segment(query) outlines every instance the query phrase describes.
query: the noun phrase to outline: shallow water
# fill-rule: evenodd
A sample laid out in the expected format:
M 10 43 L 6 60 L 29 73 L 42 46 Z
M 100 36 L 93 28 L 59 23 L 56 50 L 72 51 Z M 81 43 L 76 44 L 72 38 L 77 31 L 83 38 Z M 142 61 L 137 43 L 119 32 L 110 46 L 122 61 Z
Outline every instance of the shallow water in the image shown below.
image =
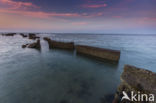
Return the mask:
M 21 45 L 34 41 L 26 39 L 19 36 L 11 37 L 4 37 L 0 36 L 0 103 L 103 103 L 111 103 L 112 97 L 116 90 L 116 89 L 120 82 L 120 76 L 123 70 L 123 66 L 126 64 L 130 64 L 139 67 L 148 69 L 156 73 L 156 36 L 151 35 L 147 36 L 117 35 L 77 34 L 40 34 L 41 37 L 45 36 L 49 36 L 53 39 L 63 41 L 73 41 L 77 44 L 81 44 L 94 46 L 108 48 L 112 49 L 121 50 L 121 57 L 119 63 L 117 64 L 105 61 L 100 61 L 96 60 L 75 54 L 75 52 L 60 50 L 49 50 L 47 43 L 43 40 L 41 40 L 42 50 L 40 51 L 33 49 L 22 49 Z

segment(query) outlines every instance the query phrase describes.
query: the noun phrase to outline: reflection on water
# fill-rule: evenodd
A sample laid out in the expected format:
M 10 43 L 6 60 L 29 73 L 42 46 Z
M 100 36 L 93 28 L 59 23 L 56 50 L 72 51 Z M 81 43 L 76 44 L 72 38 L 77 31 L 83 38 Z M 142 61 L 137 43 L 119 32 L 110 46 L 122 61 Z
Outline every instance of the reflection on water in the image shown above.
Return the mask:
M 42 48 L 41 52 L 34 49 L 22 49 L 21 46 L 22 45 L 33 41 L 21 38 L 20 36 L 10 37 L 0 37 L 0 99 L 0 103 L 107 103 L 111 103 L 110 101 L 112 100 L 117 87 L 120 81 L 120 75 L 122 71 L 123 65 L 128 63 L 134 65 L 141 67 L 149 67 L 153 71 L 155 71 L 153 67 L 156 67 L 156 58 L 156 54 L 152 53 L 156 50 L 156 41 L 151 41 L 154 37 L 133 37 L 134 43 L 125 36 L 113 36 L 104 35 L 99 37 L 99 35 L 74 35 L 70 34 L 65 36 L 63 35 L 55 35 L 56 39 L 64 38 L 65 42 L 68 39 L 77 43 L 84 44 L 91 44 L 94 46 L 114 48 L 122 50 L 121 53 L 121 58 L 119 64 L 112 63 L 105 61 L 100 61 L 89 58 L 83 56 L 75 55 L 75 52 L 52 49 L 53 50 L 49 50 L 46 42 L 42 40 L 41 41 Z M 146 48 L 147 44 L 153 45 Z M 144 43 L 140 42 L 142 40 L 146 40 Z M 135 40 L 134 38 L 139 38 Z M 89 40 L 86 38 L 90 38 Z

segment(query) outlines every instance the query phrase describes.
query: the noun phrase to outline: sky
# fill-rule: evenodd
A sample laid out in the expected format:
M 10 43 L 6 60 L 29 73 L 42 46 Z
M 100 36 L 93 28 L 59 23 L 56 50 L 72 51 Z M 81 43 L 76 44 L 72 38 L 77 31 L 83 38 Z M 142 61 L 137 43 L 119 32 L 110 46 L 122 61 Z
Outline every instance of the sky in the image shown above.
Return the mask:
M 115 33 L 120 34 L 118 33 L 139 34 L 156 34 L 156 0 L 0 0 L 0 31 L 4 32 L 5 31 L 33 32 L 48 32 L 69 33 Z

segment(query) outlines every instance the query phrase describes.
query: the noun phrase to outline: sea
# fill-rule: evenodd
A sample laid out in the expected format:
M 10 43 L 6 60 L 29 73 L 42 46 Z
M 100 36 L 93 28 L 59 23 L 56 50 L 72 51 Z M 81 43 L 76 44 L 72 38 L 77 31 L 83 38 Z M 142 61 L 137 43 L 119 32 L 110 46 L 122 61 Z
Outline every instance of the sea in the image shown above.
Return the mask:
M 113 98 L 118 86 L 120 83 L 120 75 L 122 74 L 124 66 L 126 64 L 149 70 L 156 73 L 156 35 L 146 34 L 148 35 L 120 34 L 100 34 L 66 33 L 41 33 L 37 35 L 41 36 L 41 50 L 32 49 L 28 48 L 23 49 L 21 45 L 34 42 L 34 40 L 29 40 L 28 38 L 24 38 L 18 35 L 12 37 L 8 36 L 0 36 L 0 103 L 112 103 Z M 75 42 L 75 44 L 87 45 L 97 47 L 110 49 L 117 50 L 121 51 L 120 59 L 118 63 L 114 63 L 109 61 L 103 61 L 81 55 L 77 55 L 75 51 L 71 51 L 56 49 L 51 49 L 49 50 L 47 42 L 43 40 L 43 37 L 49 37 L 54 40 L 68 42 Z

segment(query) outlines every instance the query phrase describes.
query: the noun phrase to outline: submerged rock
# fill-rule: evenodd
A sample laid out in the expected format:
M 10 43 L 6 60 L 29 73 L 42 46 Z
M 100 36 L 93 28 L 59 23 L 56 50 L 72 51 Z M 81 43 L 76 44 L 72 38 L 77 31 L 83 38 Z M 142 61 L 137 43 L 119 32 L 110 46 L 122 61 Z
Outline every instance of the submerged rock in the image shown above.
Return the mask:
M 115 95 L 114 103 L 125 103 L 125 102 L 128 103 L 151 103 L 150 101 L 146 101 L 145 100 L 148 99 L 146 100 L 150 99 L 148 97 L 151 93 L 152 94 L 156 96 L 156 73 L 154 73 L 148 70 L 143 69 L 128 65 L 125 65 L 124 70 L 124 71 L 121 76 L 121 84 L 119 86 Z M 121 102 L 120 102 L 122 97 L 123 97 L 123 91 L 127 94 L 130 99 L 131 99 L 132 93 L 137 95 L 136 98 L 136 100 L 140 99 L 140 100 L 139 102 L 135 101 L 131 102 L 130 100 L 124 100 Z M 147 99 L 146 97 L 142 98 L 142 94 L 146 94 L 147 96 Z M 139 98 L 138 99 L 138 94 L 141 97 Z M 152 102 L 152 103 L 156 103 L 156 101 Z M 144 101 L 141 101 L 142 99 L 144 100 Z
M 44 37 L 44 40 L 48 41 L 49 46 L 50 50 L 52 48 L 65 49 L 73 50 L 74 48 L 74 42 L 63 42 L 51 40 L 50 38 Z
M 107 95 L 106 95 L 100 99 L 101 101 L 101 103 L 112 103 L 112 102 L 114 98 L 114 94 L 109 94 Z
M 79 53 L 90 56 L 99 58 L 104 59 L 110 60 L 113 61 L 119 61 L 120 57 L 120 51 L 107 49 L 94 47 L 81 45 L 76 45 L 75 48 L 76 48 L 76 52 Z
M 29 39 L 33 39 L 34 40 L 39 38 L 41 37 L 35 36 L 37 35 L 33 33 L 29 33 Z

